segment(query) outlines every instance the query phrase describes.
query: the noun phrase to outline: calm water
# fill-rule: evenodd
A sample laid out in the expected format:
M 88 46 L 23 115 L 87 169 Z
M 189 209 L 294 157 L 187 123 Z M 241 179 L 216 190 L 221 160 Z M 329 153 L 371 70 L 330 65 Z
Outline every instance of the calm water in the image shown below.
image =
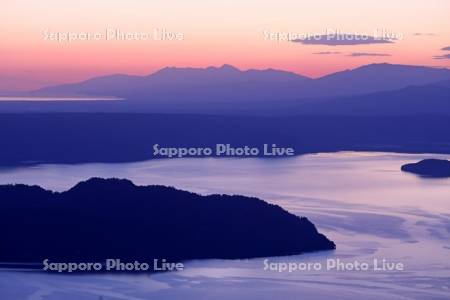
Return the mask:
M 153 275 L 104 275 L 62 276 L 31 272 L 0 271 L 0 299 L 131 299 L 362 299 L 450 299 L 450 179 L 426 179 L 399 171 L 402 164 L 419 160 L 431 156 L 381 153 L 342 153 L 307 155 L 290 159 L 271 160 L 251 159 L 178 159 L 119 164 L 51 165 L 12 169 L 0 169 L 0 183 L 20 183 L 37 184 L 50 189 L 61 191 L 69 188 L 79 181 L 93 176 L 129 178 L 137 184 L 163 184 L 204 194 L 214 193 L 241 194 L 259 197 L 282 206 L 293 213 L 309 217 L 323 233 L 336 242 L 338 249 L 334 251 L 288 257 L 269 258 L 269 262 L 319 263 L 323 270 L 284 272 L 264 270 L 264 259 L 233 261 L 214 260 L 187 262 L 182 272 Z M 346 262 L 367 262 L 370 266 L 369 271 L 350 271 L 326 270 L 326 262 L 331 259 Z M 403 264 L 405 271 L 373 271 L 373 259 Z M 449 158 L 449 156 L 431 155 L 435 157 Z

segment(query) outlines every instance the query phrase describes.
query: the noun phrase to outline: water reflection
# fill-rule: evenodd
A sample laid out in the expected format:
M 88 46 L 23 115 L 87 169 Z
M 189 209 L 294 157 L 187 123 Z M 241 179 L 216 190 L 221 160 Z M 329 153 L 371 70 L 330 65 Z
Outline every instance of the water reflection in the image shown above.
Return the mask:
M 264 270 L 264 259 L 233 261 L 212 260 L 188 262 L 184 272 L 133 276 L 124 275 L 66 276 L 50 276 L 46 274 L 2 272 L 0 276 L 0 295 L 13 294 L 14 289 L 24 297 L 7 299 L 90 299 L 94 296 L 101 296 L 105 299 L 195 299 L 203 298 L 226 299 L 299 299 L 328 299 L 337 297 L 346 299 L 448 299 L 450 275 L 450 179 L 428 180 L 400 171 L 400 165 L 432 156 L 382 153 L 336 153 L 309 155 L 288 159 L 269 160 L 253 159 L 178 159 L 119 164 L 47 165 L 16 169 L 0 170 L 0 183 L 21 183 L 36 184 L 55 190 L 66 190 L 79 181 L 93 176 L 129 178 L 137 184 L 163 184 L 204 194 L 215 193 L 241 194 L 260 197 L 283 207 L 296 214 L 306 216 L 318 225 L 319 229 L 336 242 L 338 250 L 290 257 L 271 258 L 271 261 L 288 262 L 316 262 L 325 263 L 327 259 L 370 262 L 375 258 L 404 263 L 406 271 L 355 272 L 321 271 L 295 272 L 276 272 Z M 441 159 L 449 156 L 431 155 Z M 17 285 L 5 285 L 13 280 Z

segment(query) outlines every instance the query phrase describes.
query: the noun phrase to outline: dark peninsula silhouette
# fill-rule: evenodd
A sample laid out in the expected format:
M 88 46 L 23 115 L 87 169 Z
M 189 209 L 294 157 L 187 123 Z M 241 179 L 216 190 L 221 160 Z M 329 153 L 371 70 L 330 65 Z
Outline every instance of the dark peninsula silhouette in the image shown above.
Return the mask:
M 421 176 L 428 177 L 441 178 L 450 177 L 450 161 L 446 160 L 434 159 L 427 159 L 419 161 L 421 162 L 406 164 L 401 167 L 401 171 L 413 173 Z
M 306 218 L 296 216 L 275 205 L 269 204 L 259 199 L 241 196 L 215 195 L 204 196 L 163 186 L 136 186 L 129 180 L 91 178 L 62 193 L 45 190 L 38 186 L 16 185 L 0 185 L 1 212 L 0 225 L 1 234 L 0 262 L 41 262 L 45 259 L 64 262 L 95 261 L 119 258 L 124 261 L 163 259 L 174 261 L 214 258 L 233 259 L 300 254 L 306 252 L 335 249 L 335 244 L 317 231 L 316 227 Z

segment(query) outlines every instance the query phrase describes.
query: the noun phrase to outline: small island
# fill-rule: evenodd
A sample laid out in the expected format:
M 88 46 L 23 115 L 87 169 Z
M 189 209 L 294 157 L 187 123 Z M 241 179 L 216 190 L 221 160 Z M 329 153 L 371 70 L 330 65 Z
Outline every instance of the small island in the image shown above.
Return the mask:
M 445 178 L 450 177 L 450 161 L 446 160 L 436 159 L 424 159 L 419 162 L 415 163 L 406 164 L 401 167 L 401 171 L 413 173 L 424 177 L 437 178 Z
M 273 256 L 292 255 L 315 251 L 335 249 L 335 244 L 317 230 L 307 218 L 294 215 L 277 206 L 256 198 L 233 195 L 211 195 L 205 196 L 164 186 L 138 186 L 128 180 L 91 178 L 64 192 L 52 192 L 38 186 L 18 185 L 0 185 L 0 206 L 2 214 L 0 221 L 0 262 L 42 263 L 46 259 L 63 262 L 98 261 L 117 258 L 126 261 L 162 259 L 173 262 L 197 259 L 238 259 Z

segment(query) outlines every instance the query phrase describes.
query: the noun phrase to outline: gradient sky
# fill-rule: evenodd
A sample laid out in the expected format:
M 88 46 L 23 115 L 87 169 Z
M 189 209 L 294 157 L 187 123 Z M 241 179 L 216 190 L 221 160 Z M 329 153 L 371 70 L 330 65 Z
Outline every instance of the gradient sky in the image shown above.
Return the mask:
M 83 0 L 70 1 L 46 0 L 39 1 L 3 0 L 0 6 L 0 32 L 2 39 L 0 46 L 0 90 L 28 90 L 51 84 L 77 81 L 100 75 L 115 73 L 148 74 L 164 66 L 194 67 L 217 66 L 227 63 L 242 69 L 253 68 L 274 68 L 287 70 L 313 77 L 374 62 L 383 62 L 448 67 L 450 60 L 444 56 L 450 52 L 440 49 L 450 46 L 450 0 L 379 0 L 375 1 L 345 0 L 340 1 L 332 0 L 301 1 L 297 0 L 233 0 L 221 1 L 199 0 L 190 1 L 184 0 L 145 1 Z M 327 29 L 338 30 L 342 33 L 355 33 L 373 35 L 375 30 L 392 32 L 403 38 L 392 43 L 343 46 L 312 45 L 283 41 L 265 40 L 263 31 L 286 33 L 317 34 L 324 33 Z M 107 28 L 115 28 L 125 32 L 143 32 L 152 33 L 155 28 L 164 28 L 168 31 L 182 33 L 184 37 L 181 41 L 165 41 L 145 40 L 137 41 L 99 40 L 64 42 L 45 40 L 43 31 L 105 33 Z

